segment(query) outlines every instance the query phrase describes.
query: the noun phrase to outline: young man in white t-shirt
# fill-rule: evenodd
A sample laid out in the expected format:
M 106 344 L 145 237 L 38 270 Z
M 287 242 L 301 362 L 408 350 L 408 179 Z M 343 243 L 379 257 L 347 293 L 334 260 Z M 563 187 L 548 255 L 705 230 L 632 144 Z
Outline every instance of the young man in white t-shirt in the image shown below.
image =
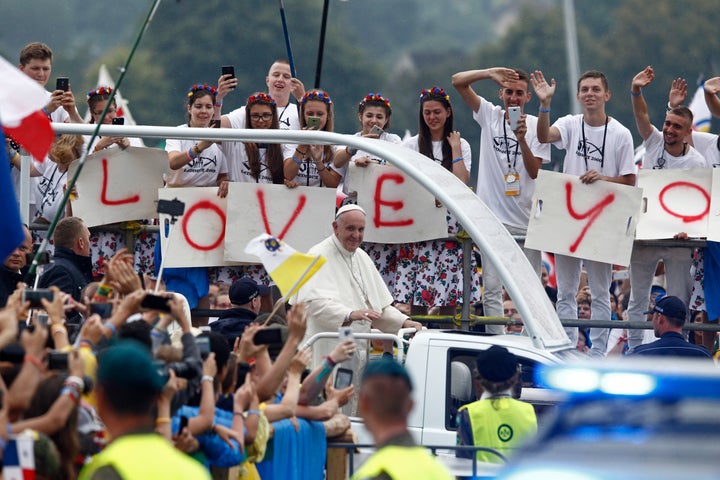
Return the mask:
M 537 130 L 538 139 L 544 143 L 552 143 L 558 148 L 566 150 L 563 171 L 568 174 L 577 175 L 583 183 L 590 184 L 605 181 L 634 186 L 636 178 L 633 160 L 633 141 L 630 131 L 613 118 L 606 115 L 605 106 L 612 96 L 604 73 L 592 70 L 583 74 L 578 81 L 576 98 L 581 104 L 583 113 L 579 115 L 568 115 L 559 119 L 551 126 L 549 113 L 552 99 L 556 89 L 555 79 L 548 83 L 540 71 L 536 71 L 530 76 L 531 83 L 540 102 Z M 611 281 L 611 265 L 599 262 L 556 254 L 556 276 L 558 284 L 557 312 L 560 319 L 577 319 L 577 307 L 575 298 L 578 290 L 582 263 L 586 269 L 593 302 L 591 319 L 606 320 L 611 319 L 609 288 Z M 593 328 L 590 334 L 592 343 L 591 356 L 604 356 L 607 344 L 608 330 Z M 576 344 L 578 337 L 578 328 L 565 328 L 571 339 Z
M 642 137 L 646 151 L 643 161 L 643 168 L 662 169 L 678 169 L 707 168 L 706 160 L 697 150 L 684 141 L 692 133 L 693 114 L 687 107 L 679 106 L 667 111 L 661 132 L 651 124 L 647 106 L 642 90 L 654 80 L 654 71 L 649 65 L 633 78 L 630 91 L 634 115 L 638 131 Z M 668 295 L 676 296 L 688 305 L 692 286 L 692 280 L 689 272 L 692 262 L 692 248 L 634 245 L 632 253 L 630 271 L 631 293 L 628 310 L 629 321 L 643 321 L 650 301 L 650 291 L 657 264 L 661 259 L 664 264 Z M 628 345 L 631 350 L 642 343 L 643 331 L 630 329 L 628 337 Z M 673 237 L 677 239 L 688 239 L 687 232 L 679 232 Z
M 524 113 L 524 107 L 531 97 L 528 74 L 520 69 L 497 67 L 456 73 L 452 78 L 453 85 L 473 112 L 473 117 L 482 129 L 476 193 L 506 227 L 511 234 L 518 235 L 526 234 L 535 186 L 535 179 L 542 164 L 550 162 L 550 145 L 538 142 L 536 133 L 537 117 Z M 483 311 L 486 316 L 503 317 L 502 282 L 495 268 L 487 258 L 483 262 Z M 494 105 L 477 94 L 471 87 L 472 83 L 487 79 L 493 80 L 500 86 L 499 97 L 503 103 L 502 107 Z M 541 251 L 525 249 L 526 256 L 540 278 L 541 268 Z M 521 114 L 513 132 L 507 111 L 512 107 L 519 107 Z M 487 325 L 486 332 L 504 334 L 504 325 Z

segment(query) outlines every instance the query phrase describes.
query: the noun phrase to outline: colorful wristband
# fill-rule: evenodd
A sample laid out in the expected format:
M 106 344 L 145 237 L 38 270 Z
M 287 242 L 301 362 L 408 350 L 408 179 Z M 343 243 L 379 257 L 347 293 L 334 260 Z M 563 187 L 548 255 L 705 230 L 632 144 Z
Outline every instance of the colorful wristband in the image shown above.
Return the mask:
M 455 164 L 459 162 L 463 161 L 463 157 L 458 157 L 454 159 L 453 159 L 452 163 Z

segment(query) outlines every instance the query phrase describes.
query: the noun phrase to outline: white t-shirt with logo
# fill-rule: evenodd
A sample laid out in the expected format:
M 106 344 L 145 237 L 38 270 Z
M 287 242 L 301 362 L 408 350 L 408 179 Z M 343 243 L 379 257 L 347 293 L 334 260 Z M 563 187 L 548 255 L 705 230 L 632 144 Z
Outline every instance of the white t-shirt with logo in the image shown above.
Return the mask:
M 218 146 L 219 145 L 213 143 L 210 147 L 199 153 L 198 157 L 177 170 L 171 170 L 167 176 L 166 181 L 168 187 L 200 187 L 217 186 L 217 179 L 220 174 L 228 173 L 228 169 L 225 157 Z M 198 142 L 197 140 L 185 139 L 167 139 L 165 150 L 168 152 L 178 151 L 186 154 L 189 149 Z M 187 124 L 178 126 L 180 128 L 187 128 Z
M 685 151 L 685 155 L 673 156 L 666 151 L 664 141 L 663 134 L 653 125 L 651 133 L 643 143 L 646 150 L 643 160 L 643 168 L 648 169 L 681 169 L 706 168 L 707 164 L 705 159 L 696 149 L 691 146 L 687 145 Z
M 585 123 L 582 114 L 568 115 L 559 119 L 553 124 L 560 132 L 561 139 L 553 143 L 557 148 L 566 150 L 563 168 L 563 173 L 580 176 L 590 170 L 597 170 L 602 176 L 617 177 L 635 173 L 633 140 L 630 131 L 616 120 L 612 118 L 605 124 L 598 126 L 590 126 Z M 583 126 L 585 134 L 585 145 L 583 141 Z
M 476 192 L 480 199 L 487 205 L 503 224 L 526 230 L 528 224 L 533 195 L 535 190 L 535 180 L 531 179 L 525 167 L 519 142 L 505 119 L 505 110 L 481 98 L 480 108 L 472 116 L 482 129 L 481 138 L 478 176 Z M 537 117 L 527 114 L 526 119 L 527 130 L 525 138 L 534 156 L 542 159 L 542 163 L 550 163 L 550 144 L 541 144 L 537 138 Z M 520 176 L 520 186 L 519 195 L 506 195 L 506 174 L 512 172 Z

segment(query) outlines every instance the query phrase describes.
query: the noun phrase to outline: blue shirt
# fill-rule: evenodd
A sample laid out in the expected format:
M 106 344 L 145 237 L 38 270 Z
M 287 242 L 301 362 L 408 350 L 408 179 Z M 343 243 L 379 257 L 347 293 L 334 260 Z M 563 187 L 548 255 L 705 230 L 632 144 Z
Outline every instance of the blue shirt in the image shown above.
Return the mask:
M 656 356 L 675 356 L 712 358 L 709 352 L 704 347 L 687 342 L 681 334 L 674 332 L 667 332 L 660 337 L 657 341 L 651 343 L 638 346 L 632 351 L 631 355 Z

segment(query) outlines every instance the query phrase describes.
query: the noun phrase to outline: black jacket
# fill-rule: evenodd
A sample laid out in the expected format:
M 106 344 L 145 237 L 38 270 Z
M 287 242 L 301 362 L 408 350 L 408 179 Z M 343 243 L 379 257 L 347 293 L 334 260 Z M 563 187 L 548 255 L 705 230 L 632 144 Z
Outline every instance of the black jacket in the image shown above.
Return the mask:
M 6 304 L 9 297 L 15 290 L 18 282 L 22 282 L 23 278 L 22 274 L 7 268 L 4 266 L 0 266 L 0 307 L 4 307 Z
M 62 247 L 56 247 L 53 259 L 53 263 L 47 266 L 39 281 L 38 288 L 47 288 L 53 285 L 57 286 L 60 290 L 71 295 L 77 301 L 82 301 L 82 292 L 86 285 L 93 281 L 91 257 L 79 255 L 69 249 Z
M 219 333 L 225 337 L 229 342 L 232 347 L 235 338 L 241 336 L 247 326 L 255 320 L 257 316 L 254 312 L 243 308 L 232 308 L 221 313 L 216 321 L 209 324 L 211 331 Z

